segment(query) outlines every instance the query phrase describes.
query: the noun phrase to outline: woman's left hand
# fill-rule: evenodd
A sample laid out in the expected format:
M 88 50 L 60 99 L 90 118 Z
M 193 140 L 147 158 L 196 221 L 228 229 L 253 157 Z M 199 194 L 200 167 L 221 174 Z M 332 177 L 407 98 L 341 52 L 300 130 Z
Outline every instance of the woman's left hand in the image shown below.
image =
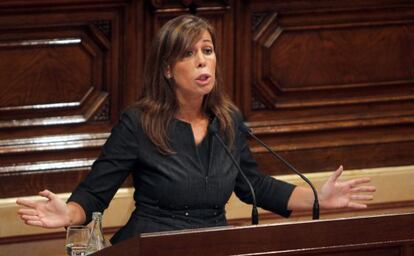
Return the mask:
M 370 182 L 370 178 L 361 178 L 353 179 L 345 181 L 339 181 L 338 179 L 341 175 L 343 171 L 343 167 L 341 165 L 330 177 L 325 183 L 322 187 L 319 193 L 319 201 L 321 208 L 328 209 L 343 208 L 347 207 L 357 209 L 362 209 L 368 206 L 362 201 L 368 201 L 373 199 L 372 193 L 376 190 L 375 186 L 362 185 Z

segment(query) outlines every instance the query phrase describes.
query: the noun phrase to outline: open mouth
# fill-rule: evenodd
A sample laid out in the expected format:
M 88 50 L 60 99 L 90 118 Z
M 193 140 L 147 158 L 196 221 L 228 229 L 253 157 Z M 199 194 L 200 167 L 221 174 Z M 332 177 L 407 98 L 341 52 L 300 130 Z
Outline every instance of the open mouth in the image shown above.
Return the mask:
M 208 80 L 210 79 L 208 78 L 212 77 L 208 74 L 203 74 L 199 76 L 195 79 L 198 81 L 204 82 Z

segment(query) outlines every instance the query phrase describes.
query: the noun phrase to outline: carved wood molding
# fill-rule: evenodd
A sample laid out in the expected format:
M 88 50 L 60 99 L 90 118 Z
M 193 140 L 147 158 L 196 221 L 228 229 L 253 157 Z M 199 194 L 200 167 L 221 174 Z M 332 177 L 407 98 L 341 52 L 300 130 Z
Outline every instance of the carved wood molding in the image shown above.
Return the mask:
M 73 8 L 73 6 L 95 6 L 93 7 L 100 6 L 111 5 L 109 6 L 119 5 L 123 5 L 127 4 L 130 0 L 31 0 L 27 1 L 13 0 L 8 1 L 1 1 L 0 6 L 5 10 L 16 12 L 20 9 L 25 9 L 40 8 L 45 7 L 49 9 L 59 7 Z
M 0 167 L 0 175 L 25 175 L 34 173 L 39 172 L 46 173 L 66 171 L 72 169 L 89 169 L 95 160 L 96 159 L 69 159 L 71 160 L 43 161 L 32 163 L 21 163 L 9 166 L 4 166 Z
M 38 152 L 51 151 L 63 149 L 74 149 L 78 148 L 101 147 L 108 137 L 109 133 L 92 133 L 88 134 L 77 134 L 63 135 L 45 136 L 29 138 L 8 139 L 4 140 L 0 140 L 0 155 L 5 154 L 11 154 L 33 152 Z
M 130 55 L 138 59 L 136 48 L 138 37 L 136 36 L 135 17 L 140 16 L 142 3 L 131 1 L 76 1 L 58 0 L 52 3 L 48 1 L 26 1 L 24 6 L 13 0 L 0 3 L 1 12 L 8 15 L 0 15 L 0 73 L 1 80 L 0 103 L 0 182 L 3 186 L 0 190 L 0 197 L 18 196 L 27 192 L 34 193 L 45 188 L 62 192 L 71 191 L 87 174 L 105 142 L 122 106 L 130 103 L 123 102 L 122 94 L 128 94 L 136 84 L 125 75 L 134 69 L 134 76 L 141 72 L 134 61 L 129 61 Z
M 14 196 L 31 191 L 31 193 L 35 193 L 43 187 L 47 187 L 62 192 L 71 190 L 86 174 L 90 169 L 104 143 L 109 135 L 109 133 L 83 133 L 85 134 L 56 135 L 40 137 L 9 139 L 0 140 L 0 180 L 3 185 L 0 189 L 0 198 Z M 9 186 L 14 186 L 12 181 L 16 179 L 20 181 L 19 189 L 10 190 Z
M 331 7 L 323 0 L 316 5 L 306 5 L 306 1 L 295 7 L 295 3 L 279 2 L 274 4 L 267 1 L 251 2 L 250 22 L 252 46 L 252 82 L 243 90 L 252 90 L 244 94 L 251 95 L 250 107 L 247 117 L 254 132 L 265 140 L 276 150 L 286 156 L 290 156 L 294 163 L 309 171 L 316 168 L 332 166 L 343 161 L 354 167 L 373 166 L 389 166 L 395 164 L 412 164 L 412 153 L 400 154 L 397 149 L 406 150 L 413 144 L 412 129 L 414 122 L 414 97 L 412 93 L 414 78 L 409 68 L 412 62 L 414 38 L 410 32 L 414 26 L 412 19 L 414 12 L 414 4 L 398 4 L 396 0 L 378 7 L 373 1 L 365 1 L 373 6 L 352 4 L 352 9 L 346 2 Z M 269 155 L 260 146 L 251 148 L 257 157 L 261 167 L 279 169 L 284 167 L 269 159 Z
M 414 96 L 410 93 L 413 81 L 410 71 L 406 68 L 410 57 L 400 58 L 402 52 L 408 51 L 407 56 L 411 56 L 409 45 L 414 44 L 414 38 L 410 37 L 404 28 L 413 26 L 412 20 L 408 14 L 397 17 L 387 13 L 380 13 L 385 19 L 378 21 L 358 16 L 355 20 L 354 11 L 349 11 L 339 20 L 330 13 L 326 15 L 325 19 L 314 19 L 312 15 L 301 14 L 296 17 L 293 13 L 287 18 L 277 13 L 271 13 L 264 19 L 262 14 L 254 16 L 256 21 L 261 18 L 254 34 L 254 89 L 266 106 L 273 105 L 273 109 L 307 107 L 321 107 L 333 105 L 361 104 L 368 103 L 413 100 Z M 337 93 L 335 99 L 329 97 L 329 93 Z M 380 51 L 386 55 L 374 54 Z M 382 74 L 378 74 L 377 70 L 383 70 Z M 412 16 L 414 9 L 411 9 Z
M 110 61 L 109 54 L 111 46 L 111 30 L 110 21 L 101 20 L 73 28 L 69 26 L 60 27 L 61 31 L 56 32 L 56 27 L 41 30 L 37 28 L 14 29 L 12 33 L 3 33 L 0 37 L 0 56 L 4 60 L 1 73 L 8 74 L 2 81 L 2 91 L 0 95 L 0 128 L 11 128 L 33 126 L 43 126 L 82 123 L 86 122 L 100 110 L 100 116 L 98 120 L 109 120 L 109 111 L 101 111 L 105 102 L 108 103 L 108 91 L 110 84 L 106 77 L 107 65 Z M 23 53 L 16 58 L 14 51 Z M 12 62 L 14 65 L 5 65 Z
M 216 0 L 212 1 L 200 0 L 151 0 L 151 6 L 154 12 L 159 13 L 166 13 L 185 12 L 189 12 L 195 14 L 199 12 L 215 11 L 226 10 L 230 9 L 231 4 L 232 0 Z

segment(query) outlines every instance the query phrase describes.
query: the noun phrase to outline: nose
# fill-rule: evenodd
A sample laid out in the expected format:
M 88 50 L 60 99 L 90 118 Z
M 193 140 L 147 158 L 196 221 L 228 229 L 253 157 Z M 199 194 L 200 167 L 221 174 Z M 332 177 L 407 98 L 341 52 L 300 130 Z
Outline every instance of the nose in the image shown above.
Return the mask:
M 200 51 L 197 54 L 196 60 L 197 62 L 197 67 L 202 67 L 206 66 L 206 58 L 203 53 L 204 52 Z

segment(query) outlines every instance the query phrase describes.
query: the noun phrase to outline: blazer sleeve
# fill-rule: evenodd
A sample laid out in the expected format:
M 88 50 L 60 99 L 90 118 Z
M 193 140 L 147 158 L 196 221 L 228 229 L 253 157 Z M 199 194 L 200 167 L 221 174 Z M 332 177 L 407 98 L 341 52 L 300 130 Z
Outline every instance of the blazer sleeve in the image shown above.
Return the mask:
M 76 188 L 68 200 L 68 203 L 72 201 L 78 203 L 84 209 L 86 216 L 85 224 L 91 221 L 92 212 L 96 211 L 103 212 L 108 206 L 114 195 L 127 177 L 136 164 L 139 144 L 136 135 L 136 129 L 138 120 L 136 111 L 129 110 L 122 114 L 120 120 L 113 128 L 109 137 L 102 148 L 101 153 L 97 160 L 93 163 L 91 172 L 87 176 Z
M 257 164 L 253 157 L 246 139 L 245 135 L 237 131 L 236 133 L 238 137 L 236 141 L 238 141 L 238 148 L 240 151 L 240 166 L 243 171 L 251 183 L 255 191 L 257 206 L 269 211 L 271 211 L 284 217 L 290 217 L 291 211 L 287 208 L 289 199 L 295 187 L 295 185 L 279 180 L 259 172 Z M 239 199 L 246 203 L 252 204 L 252 196 L 249 188 L 246 182 L 239 173 L 236 181 L 235 192 Z

